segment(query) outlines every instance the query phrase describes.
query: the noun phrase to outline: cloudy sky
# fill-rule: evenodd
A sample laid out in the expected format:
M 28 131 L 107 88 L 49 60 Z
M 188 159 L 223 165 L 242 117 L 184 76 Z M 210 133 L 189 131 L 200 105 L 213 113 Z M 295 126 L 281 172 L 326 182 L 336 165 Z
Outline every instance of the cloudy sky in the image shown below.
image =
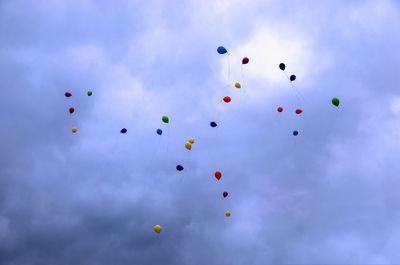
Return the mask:
M 396 0 L 337 1 L 277 0 L 190 0 L 186 1 L 136 0 L 101 1 L 89 0 L 1 0 L 0 5 L 0 120 L 0 264 L 9 265 L 83 265 L 122 264 L 208 265 L 317 264 L 399 264 L 400 224 L 400 52 L 400 3 Z M 293 87 L 277 66 L 282 62 L 286 63 L 286 73 L 298 76 Z M 196 140 L 189 152 L 183 147 L 189 136 Z M 221 56 L 215 51 L 221 44 L 230 52 Z M 341 99 L 339 109 L 330 104 L 333 96 Z M 152 227 L 158 223 L 164 228 L 161 234 L 155 234 Z M 168 125 L 161 123 L 162 114 L 171 117 Z M 214 177 L 216 169 L 224 174 L 219 182 Z M 242 67 L 241 58 L 250 57 L 250 63 Z M 175 171 L 177 163 L 186 167 L 182 172 Z M 220 101 L 225 96 L 232 96 L 229 104 Z M 241 90 L 233 88 L 234 82 L 242 82 Z M 211 120 L 219 123 L 217 128 L 209 127 Z M 303 108 L 301 116 L 294 113 L 295 108 Z M 161 137 L 155 133 L 157 128 L 164 130 Z M 228 209 L 233 214 L 229 219 L 224 214 Z M 275 110 L 278 106 L 285 108 L 281 114 Z M 229 191 L 229 197 L 223 198 L 222 191 Z M 85 95 L 89 89 L 93 91 L 92 98 Z M 71 133 L 72 126 L 79 128 L 76 134 Z M 129 131 L 125 134 L 119 133 L 124 126 Z M 69 90 L 73 96 L 69 98 L 63 96 Z M 297 137 L 291 135 L 294 130 L 300 131 Z M 67 113 L 72 105 L 76 113 Z

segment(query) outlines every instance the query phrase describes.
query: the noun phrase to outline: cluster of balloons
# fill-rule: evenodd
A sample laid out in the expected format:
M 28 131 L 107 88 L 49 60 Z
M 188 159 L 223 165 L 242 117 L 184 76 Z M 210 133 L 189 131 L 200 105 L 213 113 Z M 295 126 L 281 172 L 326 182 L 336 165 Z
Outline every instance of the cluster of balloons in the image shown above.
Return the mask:
M 216 170 L 214 174 L 215 178 L 219 181 L 222 177 L 222 172 L 218 170 L 217 171 Z M 228 197 L 228 193 L 229 192 L 225 191 L 222 194 L 222 195 L 224 198 Z M 225 214 L 227 218 L 228 217 L 231 215 L 229 211 L 228 210 Z
M 292 74 L 293 75 L 288 76 L 285 71 L 286 67 L 285 63 L 280 63 L 279 65 L 279 69 L 283 71 L 281 72 L 284 72 L 287 78 L 292 82 L 296 80 L 296 75 Z M 300 115 L 303 111 L 302 109 L 298 108 L 296 109 L 295 110 L 295 114 Z M 279 106 L 277 109 L 277 110 L 279 113 L 283 112 L 283 107 Z M 298 135 L 298 131 L 293 131 L 293 135 L 296 136 Z
M 299 115 L 303 112 L 303 110 L 299 108 L 298 107 L 295 111 L 296 114 Z M 281 113 L 282 111 L 283 113 L 283 107 L 279 106 L 277 109 L 277 112 Z
M 64 93 L 64 96 L 68 98 L 72 97 L 72 93 L 68 91 Z M 70 107 L 69 109 L 69 113 L 72 114 L 75 112 L 75 108 L 74 107 Z M 77 133 L 78 129 L 75 127 L 74 126 L 71 130 L 71 131 L 73 134 Z M 90 89 L 87 93 L 88 96 L 92 96 L 92 94 L 93 94 L 91 90 Z
M 283 63 L 280 63 L 279 66 L 280 70 L 285 71 L 286 67 L 287 66 Z M 292 82 L 296 80 L 296 76 L 294 75 L 290 75 L 289 80 Z
M 191 150 L 192 146 L 194 143 L 194 138 L 189 138 L 187 142 L 185 143 L 185 147 L 187 150 Z
M 296 79 L 296 75 L 293 74 L 289 76 L 285 73 L 286 66 L 284 63 L 280 63 L 279 68 L 287 77 L 292 84 Z M 189 138 L 184 147 L 188 150 L 192 150 L 192 145 L 195 143 L 194 138 Z M 222 55 L 227 54 L 228 50 L 222 46 L 217 47 L 217 52 Z M 162 230 L 162 226 L 158 224 L 153 226 L 154 233 L 160 234 Z M 213 174 L 217 181 L 220 181 L 222 178 L 222 172 L 218 170 Z M 331 101 L 334 106 L 338 107 L 340 103 L 339 99 L 335 96 Z M 169 125 L 169 117 L 165 115 L 161 117 L 162 122 Z M 222 100 L 226 103 L 230 103 L 233 99 L 229 96 L 225 96 Z M 294 112 L 297 116 L 303 113 L 303 109 L 297 107 Z M 249 63 L 249 57 L 242 57 L 242 65 L 245 65 Z M 242 86 L 240 82 L 235 82 L 233 86 L 237 89 L 241 89 Z M 184 167 L 180 164 L 176 165 L 176 171 L 183 171 Z M 156 134 L 161 136 L 163 134 L 163 130 L 160 128 L 156 129 Z M 218 126 L 215 121 L 210 121 L 210 127 L 214 128 Z M 65 92 L 64 96 L 68 98 L 72 97 L 72 92 Z M 228 191 L 223 191 L 222 194 L 223 198 L 227 198 L 229 194 Z M 72 114 L 75 112 L 75 108 L 71 106 L 69 109 L 69 113 Z M 127 128 L 122 128 L 119 132 L 123 134 L 127 133 Z M 283 112 L 283 108 L 284 107 L 280 106 L 276 109 L 279 113 Z M 231 216 L 231 211 L 226 211 L 225 214 L 226 218 Z M 72 133 L 77 133 L 78 129 L 75 127 L 71 128 Z M 90 89 L 87 93 L 87 96 L 92 96 L 93 93 Z M 294 129 L 293 134 L 295 136 L 299 135 L 298 131 Z
M 222 55 L 228 53 L 227 49 L 224 47 L 223 46 L 219 46 L 217 49 L 217 52 Z M 221 171 L 216 171 L 214 174 L 215 178 L 219 181 L 222 177 L 222 175 Z M 225 96 L 222 100 L 226 103 L 230 103 L 232 100 L 233 99 L 229 96 Z M 249 59 L 248 57 L 243 57 L 242 60 L 242 65 L 244 65 L 248 64 L 250 60 Z M 235 81 L 234 86 L 237 89 L 241 89 L 242 85 L 241 86 L 240 82 L 236 82 Z M 217 123 L 215 121 L 211 121 L 213 122 L 210 122 L 210 126 L 213 128 L 217 127 Z M 226 191 L 225 190 L 222 194 L 225 199 L 228 195 L 228 192 Z M 226 217 L 230 217 L 231 215 L 230 211 L 227 211 L 225 214 Z M 295 76 L 294 76 L 290 78 L 294 80 L 295 80 Z M 242 80 L 243 78 L 243 71 L 242 73 Z M 282 110 L 284 109 L 280 108 L 282 112 Z

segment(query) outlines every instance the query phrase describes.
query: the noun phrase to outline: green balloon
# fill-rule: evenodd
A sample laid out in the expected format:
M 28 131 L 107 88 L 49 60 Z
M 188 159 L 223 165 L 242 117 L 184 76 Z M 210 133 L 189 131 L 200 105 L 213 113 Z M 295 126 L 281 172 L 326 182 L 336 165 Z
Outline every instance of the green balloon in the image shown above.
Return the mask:
M 169 123 L 169 119 L 168 116 L 162 116 L 162 121 L 165 123 Z
M 339 106 L 340 101 L 339 100 L 339 99 L 335 97 L 335 98 L 332 99 L 332 104 L 336 106 Z
M 92 91 L 89 90 L 87 93 L 88 96 L 92 96 Z

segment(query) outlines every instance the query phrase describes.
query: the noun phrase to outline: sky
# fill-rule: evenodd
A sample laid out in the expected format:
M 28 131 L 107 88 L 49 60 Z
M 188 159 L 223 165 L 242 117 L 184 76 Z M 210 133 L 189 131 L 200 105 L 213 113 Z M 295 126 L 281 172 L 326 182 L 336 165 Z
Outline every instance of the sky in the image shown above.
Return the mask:
M 76 0 L 1 0 L 0 5 L 0 120 L 0 264 L 11 265 L 83 264 L 88 265 L 117 264 L 167 265 L 322 264 L 400 264 L 400 223 L 400 83 L 397 72 L 400 67 L 400 4 L 397 0 L 363 1 L 252 0 L 112 1 Z M 298 76 L 292 85 L 278 66 L 282 61 L 286 64 L 286 73 Z M 191 152 L 185 149 L 184 144 L 191 137 L 195 139 Z M 229 53 L 221 56 L 216 49 L 222 44 Z M 333 97 L 341 99 L 338 109 L 330 103 Z M 155 224 L 163 226 L 160 235 L 152 231 Z M 171 123 L 165 125 L 160 118 L 168 114 Z M 216 170 L 222 171 L 221 181 L 213 178 Z M 229 105 L 222 101 L 224 95 L 233 98 Z M 243 66 L 241 61 L 246 55 L 251 61 Z M 294 113 L 296 107 L 304 110 L 300 116 Z M 175 168 L 180 163 L 185 169 L 179 173 Z M 242 84 L 241 90 L 234 88 L 235 81 Z M 155 133 L 158 127 L 164 131 L 161 137 Z M 218 122 L 216 129 L 209 126 L 211 121 Z M 69 99 L 63 95 L 66 91 L 73 93 Z M 222 192 L 228 190 L 229 196 L 223 199 Z M 281 113 L 275 111 L 279 105 L 285 110 Z M 71 127 L 79 128 L 76 134 L 71 133 Z M 67 111 L 70 107 L 76 108 L 72 115 Z M 231 217 L 225 217 L 225 211 L 231 211 Z M 94 91 L 90 98 L 86 94 L 88 90 Z M 126 134 L 119 133 L 122 128 L 128 129 Z

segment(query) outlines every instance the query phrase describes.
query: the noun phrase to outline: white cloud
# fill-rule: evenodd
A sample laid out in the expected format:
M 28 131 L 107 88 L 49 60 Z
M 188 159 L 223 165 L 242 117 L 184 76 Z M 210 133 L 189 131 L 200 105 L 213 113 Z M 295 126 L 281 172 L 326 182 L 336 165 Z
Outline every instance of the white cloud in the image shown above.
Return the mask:
M 353 38 L 355 31 L 362 30 L 366 36 L 380 34 L 388 30 L 395 25 L 399 23 L 400 17 L 398 8 L 391 0 L 383 0 L 379 1 L 369 0 L 370 1 L 365 1 L 361 4 L 358 2 L 355 4 L 349 6 L 349 8 L 345 9 L 341 12 L 339 12 L 336 19 L 342 33 L 349 37 Z
M 391 109 L 392 113 L 396 114 L 400 114 L 400 97 L 396 97 L 398 98 L 393 99 L 391 103 Z
M 227 68 L 223 58 L 221 62 L 221 76 L 227 81 L 229 74 L 232 87 L 236 81 L 242 80 L 241 68 L 242 66 L 245 80 L 252 88 L 247 90 L 249 96 L 254 100 L 261 99 L 278 91 L 282 94 L 282 91 L 291 89 L 290 82 L 282 71 L 278 67 L 281 62 L 286 63 L 286 68 L 285 73 L 289 76 L 293 74 L 297 76 L 295 83 L 296 89 L 303 90 L 307 89 L 306 85 L 311 83 L 313 78 L 322 70 L 329 66 L 331 62 L 327 53 L 321 53 L 314 44 L 316 41 L 315 36 L 302 35 L 298 34 L 289 35 L 281 32 L 289 32 L 293 30 L 283 28 L 277 29 L 271 29 L 265 26 L 256 29 L 252 37 L 247 42 L 234 48 L 230 52 L 230 69 Z M 250 58 L 250 63 L 246 65 L 241 66 L 241 59 L 246 56 Z

